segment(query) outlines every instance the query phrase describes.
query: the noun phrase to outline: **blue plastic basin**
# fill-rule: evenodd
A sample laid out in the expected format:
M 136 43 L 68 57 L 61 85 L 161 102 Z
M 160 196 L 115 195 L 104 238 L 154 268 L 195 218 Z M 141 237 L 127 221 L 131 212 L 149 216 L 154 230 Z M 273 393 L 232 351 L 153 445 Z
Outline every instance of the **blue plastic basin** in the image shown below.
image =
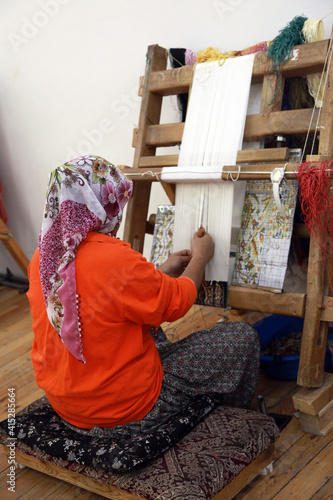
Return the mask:
M 272 315 L 257 322 L 253 325 L 258 331 L 260 339 L 261 349 L 265 348 L 267 345 L 276 339 L 279 339 L 292 333 L 302 331 L 304 319 L 287 316 L 277 315 Z M 261 371 L 271 378 L 282 380 L 296 380 L 300 355 L 281 356 L 277 357 L 260 355 L 260 365 Z M 332 358 L 328 347 L 327 347 L 325 359 L 325 371 L 332 370 Z

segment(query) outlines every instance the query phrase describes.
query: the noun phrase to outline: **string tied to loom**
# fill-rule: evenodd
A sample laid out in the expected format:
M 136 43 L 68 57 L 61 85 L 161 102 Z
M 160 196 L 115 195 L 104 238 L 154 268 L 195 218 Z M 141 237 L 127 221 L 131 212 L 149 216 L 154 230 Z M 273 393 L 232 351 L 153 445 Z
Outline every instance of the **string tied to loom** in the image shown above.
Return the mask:
M 221 168 L 221 178 L 223 178 L 223 173 L 226 173 L 227 175 L 227 180 L 229 179 L 233 181 L 234 182 L 238 181 L 240 176 L 241 171 L 241 167 L 240 165 L 236 165 L 237 168 L 236 177 L 233 177 L 233 171 L 229 170 L 228 171 L 224 170 L 225 165 L 222 165 Z

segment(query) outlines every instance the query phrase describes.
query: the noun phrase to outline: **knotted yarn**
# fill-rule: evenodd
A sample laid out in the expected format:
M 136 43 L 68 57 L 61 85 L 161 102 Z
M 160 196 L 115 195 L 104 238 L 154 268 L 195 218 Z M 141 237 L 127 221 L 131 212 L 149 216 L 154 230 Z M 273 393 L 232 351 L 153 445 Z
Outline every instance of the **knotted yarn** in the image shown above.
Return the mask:
M 227 52 L 221 52 L 218 48 L 208 47 L 206 49 L 202 50 L 197 53 L 195 62 L 198 63 L 208 62 L 217 60 L 221 62 L 231 57 L 237 57 L 254 53 L 267 51 L 269 46 L 271 42 L 264 41 L 247 48 L 240 50 L 234 50 Z
M 331 181 L 333 174 L 333 161 L 325 161 L 321 162 L 304 162 L 299 166 L 298 175 L 300 205 L 302 210 L 302 217 L 306 226 L 310 229 L 310 237 L 315 236 L 320 246 L 322 259 L 325 264 L 333 263 L 333 257 L 330 250 L 333 237 L 333 192 L 331 188 Z M 331 286 L 332 279 L 329 277 Z

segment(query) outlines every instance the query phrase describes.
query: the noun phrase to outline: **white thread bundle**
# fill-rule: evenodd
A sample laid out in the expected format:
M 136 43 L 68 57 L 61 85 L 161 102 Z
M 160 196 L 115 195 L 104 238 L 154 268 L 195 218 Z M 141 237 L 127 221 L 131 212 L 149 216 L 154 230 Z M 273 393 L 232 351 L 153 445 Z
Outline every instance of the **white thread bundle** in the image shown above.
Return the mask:
M 325 36 L 325 32 L 324 25 L 322 20 L 311 20 L 309 19 L 305 21 L 302 31 L 302 33 L 307 43 L 311 43 L 317 41 L 324 40 Z M 315 73 L 313 74 L 307 75 L 307 82 L 310 95 L 314 98 L 316 107 L 323 107 L 324 83 L 324 79 L 320 73 Z
M 183 175 L 184 183 L 178 183 L 176 189 L 176 201 L 173 251 L 189 247 L 193 232 L 203 225 L 212 236 L 215 243 L 215 255 L 206 270 L 206 280 L 229 281 L 229 260 L 234 190 L 235 184 L 231 182 L 222 182 L 221 177 L 223 165 L 235 165 L 238 151 L 242 145 L 254 58 L 254 54 L 228 59 L 221 65 L 216 61 L 196 65 L 178 165 L 179 173 L 173 182 Z M 213 170 L 212 165 L 219 166 L 216 170 L 216 180 L 202 181 L 202 172 Z M 168 168 L 162 170 L 162 179 L 164 179 Z

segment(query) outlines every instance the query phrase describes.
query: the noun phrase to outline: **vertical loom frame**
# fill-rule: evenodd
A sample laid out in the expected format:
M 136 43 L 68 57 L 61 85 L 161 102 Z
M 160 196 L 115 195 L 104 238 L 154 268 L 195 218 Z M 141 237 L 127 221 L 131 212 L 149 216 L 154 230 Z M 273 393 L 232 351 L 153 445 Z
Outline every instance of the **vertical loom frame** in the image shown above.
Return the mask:
M 178 155 L 155 155 L 158 147 L 173 146 L 181 143 L 185 123 L 159 124 L 163 97 L 189 92 L 193 69 L 190 65 L 167 71 L 167 50 L 157 45 L 148 46 L 146 70 L 141 87 L 142 101 L 138 128 L 134 131 L 133 142 L 135 149 L 133 168 L 126 167 L 123 171 L 134 181 L 134 193 L 128 206 L 124 237 L 137 251 L 143 251 L 145 233 L 153 233 L 153 217 L 148 220 L 148 209 L 152 182 L 157 181 L 163 167 L 177 165 Z M 276 294 L 266 291 L 233 286 L 229 286 L 228 301 L 231 307 L 268 313 L 304 317 L 301 351 L 297 383 L 304 387 L 319 387 L 323 384 L 328 322 L 333 321 L 333 300 L 324 294 L 325 286 L 325 269 L 320 257 L 319 245 L 314 237 L 310 237 L 310 247 L 307 280 L 307 293 L 286 293 Z M 318 110 L 304 109 L 281 111 L 282 97 L 276 102 L 268 117 L 263 116 L 268 91 L 273 92 L 277 82 L 276 76 L 266 74 L 267 64 L 267 52 L 256 53 L 251 83 L 263 82 L 263 88 L 260 114 L 247 116 L 243 139 L 250 141 L 277 134 L 286 135 L 304 135 L 308 132 L 315 134 Z M 240 174 L 237 166 L 226 166 L 221 178 L 230 181 L 230 176 L 227 171 L 234 171 L 239 180 L 256 179 L 269 179 L 271 171 L 277 167 L 284 167 L 288 159 L 288 148 L 238 151 L 237 163 L 242 165 Z M 289 61 L 282 66 L 282 87 L 286 77 L 302 76 L 323 71 L 328 53 L 332 48 L 329 39 L 294 47 Z M 331 65 L 326 84 L 324 103 L 320 115 L 319 154 L 312 161 L 333 160 L 333 69 Z M 297 175 L 295 171 L 299 164 L 288 164 L 285 173 L 286 178 L 295 179 Z M 171 202 L 174 203 L 175 186 L 161 182 Z M 294 232 L 304 235 L 307 229 L 299 226 L 294 228 Z

